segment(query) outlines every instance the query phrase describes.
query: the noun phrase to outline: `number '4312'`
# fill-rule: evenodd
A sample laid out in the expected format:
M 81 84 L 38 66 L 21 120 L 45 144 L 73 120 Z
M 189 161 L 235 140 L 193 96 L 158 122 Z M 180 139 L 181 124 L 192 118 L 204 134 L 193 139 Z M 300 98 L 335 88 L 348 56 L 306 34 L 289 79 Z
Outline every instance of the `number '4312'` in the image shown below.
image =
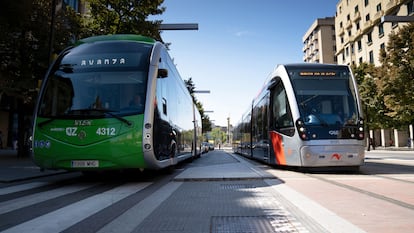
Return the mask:
M 96 133 L 97 135 L 104 136 L 109 135 L 107 136 L 112 136 L 116 135 L 116 131 L 115 128 L 111 127 L 112 128 L 108 128 L 100 127 L 102 128 L 97 128 Z

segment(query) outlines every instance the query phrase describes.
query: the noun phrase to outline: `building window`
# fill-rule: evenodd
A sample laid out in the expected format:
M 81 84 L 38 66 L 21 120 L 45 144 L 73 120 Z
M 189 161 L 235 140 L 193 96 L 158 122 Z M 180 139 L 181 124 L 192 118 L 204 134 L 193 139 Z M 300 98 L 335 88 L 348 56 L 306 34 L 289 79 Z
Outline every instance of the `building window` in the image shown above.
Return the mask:
M 386 55 L 386 51 L 385 44 L 383 43 L 381 43 L 380 48 L 380 56 L 384 55 L 385 57 Z
M 378 30 L 379 36 L 380 38 L 384 36 L 384 28 L 382 23 L 378 25 Z
M 359 11 L 358 6 L 357 4 L 354 8 L 354 13 L 358 13 Z
M 369 4 L 369 0 L 364 0 L 365 7 L 366 6 Z
M 348 14 L 347 17 L 347 21 L 350 21 L 350 14 Z
M 351 54 L 354 54 L 354 44 L 352 42 L 351 47 Z
M 345 56 L 348 57 L 349 55 L 349 47 L 346 47 L 345 50 Z
M 355 25 L 356 25 L 356 30 L 359 30 L 360 28 L 360 21 L 357 21 Z
M 358 39 L 357 46 L 358 51 L 361 51 L 362 49 L 362 42 L 363 41 L 359 40 Z
M 344 42 L 344 37 L 342 35 L 340 38 L 341 44 L 345 43 Z
M 414 0 L 413 0 L 407 3 L 407 9 L 408 15 L 410 15 L 414 13 Z
M 369 32 L 367 35 L 367 44 L 370 44 L 368 45 L 372 44 L 372 32 Z
M 365 18 L 366 22 L 370 21 L 370 15 L 368 13 Z
M 370 64 L 374 64 L 374 56 L 373 51 L 370 51 L 369 54 L 369 60 Z
M 348 36 L 350 37 L 352 35 L 352 31 L 350 30 L 348 30 Z
M 363 58 L 361 56 L 359 59 L 359 64 L 363 63 Z
M 377 5 L 376 8 L 377 12 L 381 11 L 382 10 L 381 3 Z

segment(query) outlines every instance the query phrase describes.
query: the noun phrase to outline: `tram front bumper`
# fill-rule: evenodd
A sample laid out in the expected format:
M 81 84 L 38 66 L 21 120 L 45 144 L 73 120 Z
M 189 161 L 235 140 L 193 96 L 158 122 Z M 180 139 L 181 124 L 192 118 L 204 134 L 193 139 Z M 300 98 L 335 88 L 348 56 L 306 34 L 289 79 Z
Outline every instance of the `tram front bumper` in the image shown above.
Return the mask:
M 331 145 L 327 146 L 320 145 L 316 146 L 303 146 L 300 151 L 301 154 L 302 166 L 307 167 L 314 167 L 337 166 L 361 166 L 364 162 L 364 147 L 359 145 Z

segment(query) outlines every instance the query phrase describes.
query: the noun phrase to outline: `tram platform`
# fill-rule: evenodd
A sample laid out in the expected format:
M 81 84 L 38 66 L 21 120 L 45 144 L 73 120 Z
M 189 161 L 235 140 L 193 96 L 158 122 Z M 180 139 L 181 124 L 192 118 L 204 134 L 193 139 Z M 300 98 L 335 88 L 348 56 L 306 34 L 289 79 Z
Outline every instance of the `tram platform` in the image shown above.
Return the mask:
M 285 185 L 283 181 L 262 169 L 263 164 L 257 164 L 236 155 L 225 149 L 210 151 L 187 166 L 167 184 L 130 209 L 99 231 L 100 232 L 115 232 L 121 228 L 126 232 L 203 232 L 207 233 L 242 232 L 356 232 L 365 232 L 359 228 Z

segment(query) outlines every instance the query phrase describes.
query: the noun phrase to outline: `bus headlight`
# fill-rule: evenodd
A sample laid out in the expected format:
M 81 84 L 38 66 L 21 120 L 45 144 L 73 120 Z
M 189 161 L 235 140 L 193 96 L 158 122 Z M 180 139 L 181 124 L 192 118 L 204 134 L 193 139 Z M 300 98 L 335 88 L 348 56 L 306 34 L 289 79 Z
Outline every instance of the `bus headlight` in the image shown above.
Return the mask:
M 144 148 L 147 150 L 150 150 L 151 148 L 151 144 L 144 144 Z

